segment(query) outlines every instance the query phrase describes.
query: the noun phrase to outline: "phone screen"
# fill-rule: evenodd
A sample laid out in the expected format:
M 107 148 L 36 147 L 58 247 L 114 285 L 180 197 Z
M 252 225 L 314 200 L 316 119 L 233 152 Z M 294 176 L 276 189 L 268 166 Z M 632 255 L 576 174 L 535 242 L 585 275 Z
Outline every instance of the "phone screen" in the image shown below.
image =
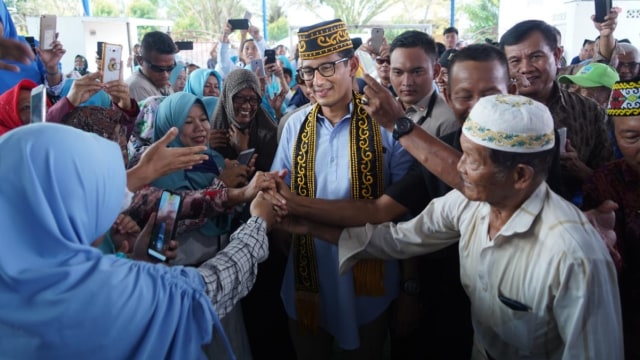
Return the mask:
M 169 242 L 175 235 L 177 217 L 180 211 L 182 199 L 180 195 L 169 191 L 163 191 L 161 196 L 156 214 L 155 222 L 152 229 L 151 236 L 147 252 L 151 256 L 161 261 L 167 261 L 164 251 L 168 246 Z
M 265 59 L 264 63 L 267 64 L 271 64 L 276 62 L 276 58 L 275 51 L 274 49 L 265 49 L 264 53 Z
M 39 85 L 31 90 L 31 101 L 30 105 L 31 117 L 30 122 L 33 123 L 45 122 L 46 118 L 46 91 L 44 85 Z

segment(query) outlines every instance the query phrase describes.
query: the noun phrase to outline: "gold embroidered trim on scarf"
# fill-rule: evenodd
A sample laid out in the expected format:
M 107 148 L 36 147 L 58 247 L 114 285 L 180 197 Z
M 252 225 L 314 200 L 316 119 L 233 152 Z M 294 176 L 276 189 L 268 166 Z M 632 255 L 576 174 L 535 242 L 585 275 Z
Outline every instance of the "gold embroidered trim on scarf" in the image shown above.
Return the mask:
M 361 104 L 361 95 L 353 93 L 353 112 L 350 125 L 350 152 L 351 198 L 356 199 L 371 199 L 381 196 L 384 188 L 383 165 L 383 149 L 379 124 L 372 120 Z M 319 283 L 316 257 L 313 239 L 310 235 L 293 236 L 293 253 L 294 281 L 296 296 L 296 308 L 298 319 L 304 328 L 313 329 L 317 328 L 319 307 Z M 291 181 L 291 190 L 302 196 L 314 198 L 316 189 L 315 183 L 316 120 L 318 115 L 319 105 L 315 103 L 301 127 L 293 151 L 293 159 Z M 384 296 L 384 261 L 372 259 L 359 260 L 352 269 L 355 293 L 359 296 Z

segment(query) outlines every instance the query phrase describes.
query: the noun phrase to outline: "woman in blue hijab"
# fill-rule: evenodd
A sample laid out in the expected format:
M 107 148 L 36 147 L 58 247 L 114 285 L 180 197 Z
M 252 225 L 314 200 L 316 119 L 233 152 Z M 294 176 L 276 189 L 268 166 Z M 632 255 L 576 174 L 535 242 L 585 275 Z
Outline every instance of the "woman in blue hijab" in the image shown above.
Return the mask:
M 219 97 L 222 90 L 222 78 L 217 71 L 209 69 L 197 69 L 190 73 L 185 87 L 184 91 L 195 95 L 199 97 L 208 96 L 212 96 Z
M 174 92 L 182 92 L 186 85 L 187 76 L 186 72 L 187 68 L 183 62 L 178 62 L 175 67 L 171 72 L 170 77 L 170 81 L 172 88 Z
M 226 340 L 218 319 L 249 290 L 255 279 L 257 263 L 267 257 L 266 229 L 273 221 L 270 204 L 265 203 L 261 196 L 252 206 L 252 212 L 261 217 L 253 217 L 218 258 L 210 259 L 197 269 L 140 262 L 103 254 L 91 245 L 113 224 L 120 210 L 125 193 L 126 179 L 120 148 L 117 143 L 64 125 L 43 123 L 24 126 L 0 137 L 0 152 L 7 155 L 0 163 L 0 221 L 2 232 L 0 258 L 0 348 L 5 359 L 204 359 L 202 347 L 213 339 Z M 223 359 L 229 348 L 218 347 L 215 354 Z M 143 233 L 149 235 L 149 223 Z
M 199 97 L 186 92 L 172 94 L 164 99 L 158 107 L 153 131 L 155 141 L 163 136 L 173 127 L 179 128 L 179 134 L 168 146 L 175 147 L 202 145 L 208 145 L 209 139 L 210 124 L 205 105 Z M 229 237 L 232 215 L 220 215 L 210 219 L 203 225 L 195 230 L 188 231 L 177 235 L 176 239 L 180 244 L 174 264 L 197 266 L 204 261 L 212 257 L 229 243 Z M 207 149 L 208 160 L 187 170 L 178 171 L 163 177 L 153 182 L 153 186 L 173 191 L 188 190 L 199 190 L 210 186 L 215 178 L 220 177 L 228 186 L 228 177 L 239 173 L 248 171 L 246 166 L 238 166 L 225 169 L 225 163 L 222 155 L 212 149 Z M 227 314 L 223 321 L 224 328 L 229 336 L 234 351 L 239 358 L 245 358 L 250 357 L 250 351 L 244 326 L 240 307 L 236 307 Z M 212 347 L 216 348 L 221 345 L 214 342 Z

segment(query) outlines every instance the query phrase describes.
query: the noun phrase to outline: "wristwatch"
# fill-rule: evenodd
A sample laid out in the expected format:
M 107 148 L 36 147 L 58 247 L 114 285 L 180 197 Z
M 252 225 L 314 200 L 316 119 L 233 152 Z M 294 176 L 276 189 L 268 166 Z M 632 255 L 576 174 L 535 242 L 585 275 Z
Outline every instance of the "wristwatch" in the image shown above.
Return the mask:
M 407 117 L 400 117 L 395 121 L 392 135 L 395 140 L 399 140 L 403 136 L 407 134 L 412 131 L 415 125 L 414 121 Z
M 421 289 L 419 281 L 416 279 L 408 279 L 403 282 L 403 292 L 407 294 L 413 296 L 419 295 Z

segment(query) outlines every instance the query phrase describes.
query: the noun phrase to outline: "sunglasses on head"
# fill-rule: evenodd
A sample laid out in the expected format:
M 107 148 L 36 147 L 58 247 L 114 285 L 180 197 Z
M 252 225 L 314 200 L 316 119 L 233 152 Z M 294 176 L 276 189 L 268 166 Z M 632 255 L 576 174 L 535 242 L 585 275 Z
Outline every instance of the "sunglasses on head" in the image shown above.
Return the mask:
M 144 63 L 149 67 L 149 69 L 156 73 L 169 72 L 173 71 L 176 66 L 176 65 L 175 61 L 174 64 L 170 66 L 164 67 L 157 65 L 156 65 L 145 59 L 143 59 Z
M 375 59 L 375 61 L 378 65 L 382 65 L 386 63 L 388 65 L 390 65 L 390 60 L 389 58 L 385 58 L 379 57 Z

